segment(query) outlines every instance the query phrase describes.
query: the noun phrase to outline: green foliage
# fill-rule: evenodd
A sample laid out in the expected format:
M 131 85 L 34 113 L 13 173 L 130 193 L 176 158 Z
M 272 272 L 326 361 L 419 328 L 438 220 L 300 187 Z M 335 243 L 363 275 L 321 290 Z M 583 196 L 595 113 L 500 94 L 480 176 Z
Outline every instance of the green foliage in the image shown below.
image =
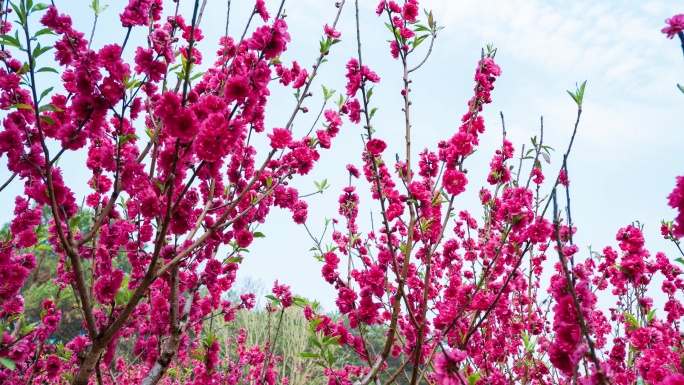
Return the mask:
M 582 84 L 576 87 L 576 91 L 574 93 L 568 90 L 568 93 L 576 103 L 577 104 L 579 109 L 581 110 L 583 101 L 583 97 L 585 89 L 586 83 L 586 79 Z
M 109 5 L 108 4 L 100 6 L 99 0 L 93 0 L 90 6 L 89 6 L 94 12 L 96 16 L 98 16 L 107 9 Z

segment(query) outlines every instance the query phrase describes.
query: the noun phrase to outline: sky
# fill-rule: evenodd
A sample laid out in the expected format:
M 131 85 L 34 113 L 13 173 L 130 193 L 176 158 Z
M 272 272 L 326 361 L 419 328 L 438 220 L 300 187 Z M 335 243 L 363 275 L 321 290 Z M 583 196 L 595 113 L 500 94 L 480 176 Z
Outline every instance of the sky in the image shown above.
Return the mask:
M 413 155 L 426 147 L 435 150 L 437 141 L 449 138 L 457 128 L 474 85 L 472 78 L 481 48 L 491 43 L 498 49 L 496 59 L 503 71 L 484 113 L 487 129 L 477 153 L 467 160 L 469 189 L 456 200 L 457 210 L 468 209 L 478 218 L 477 191 L 485 185 L 489 161 L 501 141 L 500 111 L 505 115 L 507 136 L 519 150 L 523 143 L 529 148 L 529 137 L 539 134 L 540 116 L 544 119 L 544 142 L 556 149 L 544 170 L 547 176 L 557 173 L 575 121 L 577 107 L 566 92 L 587 79 L 582 118 L 569 162 L 573 221 L 578 229 L 575 240 L 583 253 L 615 244 L 617 230 L 637 220 L 645 226 L 646 245 L 652 252 L 661 251 L 676 259 L 677 249 L 660 237 L 660 221 L 674 219 L 675 211 L 667 206 L 666 197 L 675 186 L 675 176 L 684 174 L 683 95 L 675 85 L 684 82 L 684 61 L 679 43 L 663 36 L 664 19 L 684 11 L 682 3 L 671 1 L 534 1 L 481 0 L 437 1 L 420 1 L 420 6 L 432 11 L 441 29 L 428 62 L 412 77 Z M 315 261 L 309 249 L 313 244 L 304 227 L 292 224 L 289 212 L 274 209 L 268 221 L 259 228 L 267 237 L 256 240 L 245 257 L 238 276 L 261 280 L 268 289 L 276 279 L 291 286 L 295 294 L 320 301 L 326 310 L 334 310 L 334 290 L 320 277 L 321 264 Z M 360 8 L 363 61 L 383 79 L 374 90 L 373 102 L 378 109 L 375 120 L 376 135 L 388 141 L 387 154 L 403 153 L 401 64 L 390 57 L 385 19 L 375 16 L 376 1 L 362 0 Z M 337 217 L 337 199 L 347 180 L 344 168 L 348 162 L 361 166 L 361 127 L 346 122 L 330 151 L 321 152 L 321 160 L 310 175 L 296 182 L 302 194 L 315 191 L 314 181 L 327 180 L 331 187 L 323 194 L 310 197 L 308 225 L 316 235 L 322 231 L 325 218 Z M 316 56 L 324 23 L 332 24 L 336 10 L 334 1 L 292 0 L 285 5 L 292 40 L 281 60 L 310 67 Z M 320 81 L 328 88 L 344 91 L 344 64 L 357 53 L 353 2 L 347 1 L 338 25 L 343 41 L 332 49 L 313 90 L 320 95 Z M 206 39 L 199 46 L 208 64 L 213 61 L 216 42 L 224 32 L 227 1 L 209 0 L 201 24 Z M 110 6 L 99 18 L 92 48 L 123 41 L 125 30 L 116 24 L 124 1 L 109 0 Z M 275 88 L 267 109 L 267 128 L 283 127 L 295 102 L 290 90 Z M 73 15 L 75 27 L 89 34 L 94 18 L 85 0 L 53 0 L 59 11 Z M 78 202 L 86 192 L 85 177 L 79 173 L 86 155 L 82 153 L 66 155 L 60 164 L 65 172 L 65 180 L 77 185 Z M 230 34 L 236 36 L 242 32 L 253 1 L 234 0 L 231 9 Z M 307 132 L 315 115 L 311 113 L 295 120 L 295 138 Z M 367 229 L 374 203 L 362 195 L 360 217 Z M 22 188 L 16 180 L 10 189 L 0 193 L 0 199 L 9 203 Z M 143 42 L 144 29 L 133 30 L 132 42 Z M 307 106 L 312 112 L 320 109 L 319 99 L 311 98 Z M 2 222 L 10 219 L 10 205 L 0 209 Z M 181 0 L 181 8 L 189 19 L 191 1 Z M 0 179 L 6 180 L 5 159 L 0 159 Z M 278 2 L 266 1 L 270 13 L 275 14 Z M 357 190 L 368 190 L 365 184 L 357 183 Z M 165 0 L 169 11 L 173 2 Z M 328 233 L 325 242 L 332 242 Z

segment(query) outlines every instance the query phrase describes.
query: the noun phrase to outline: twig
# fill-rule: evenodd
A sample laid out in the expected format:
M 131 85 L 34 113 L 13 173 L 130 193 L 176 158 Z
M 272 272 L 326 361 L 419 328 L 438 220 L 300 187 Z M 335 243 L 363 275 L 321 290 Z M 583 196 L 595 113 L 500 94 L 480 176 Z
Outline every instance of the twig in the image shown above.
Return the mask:
M 595 351 L 594 343 L 590 336 L 575 289 L 575 287 L 571 279 L 570 273 L 567 266 L 567 262 L 564 254 L 562 244 L 560 238 L 560 220 L 558 212 L 557 196 L 555 187 L 552 196 L 554 206 L 553 210 L 555 235 L 560 263 L 564 273 L 568 287 L 574 303 L 578 318 L 578 323 L 590 349 L 590 357 L 595 366 L 597 374 L 599 378 L 599 383 L 604 384 L 608 384 L 597 357 Z
M 6 182 L 1 186 L 0 187 L 0 192 L 6 188 L 13 180 L 17 175 L 17 174 L 15 171 Z

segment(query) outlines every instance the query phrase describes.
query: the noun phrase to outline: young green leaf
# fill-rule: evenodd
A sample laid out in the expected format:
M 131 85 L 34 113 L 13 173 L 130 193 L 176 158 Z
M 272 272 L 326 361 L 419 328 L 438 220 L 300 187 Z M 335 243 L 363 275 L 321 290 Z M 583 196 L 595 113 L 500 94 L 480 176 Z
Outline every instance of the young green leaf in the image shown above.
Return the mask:
M 222 263 L 224 264 L 237 263 L 242 261 L 243 259 L 243 257 L 235 257 L 227 259 Z
M 40 117 L 41 121 L 43 121 L 48 124 L 52 125 L 55 124 L 55 120 L 48 116 L 45 116 L 41 115 Z
M 27 104 L 23 104 L 19 103 L 21 104 L 14 104 L 9 107 L 10 109 L 13 108 L 22 109 L 26 109 L 33 110 L 33 107 Z
M 480 376 L 479 372 L 477 372 L 469 375 L 467 379 L 469 385 L 474 385 L 480 380 Z
M 11 371 L 13 371 L 16 369 L 16 365 L 14 361 L 8 358 L 4 357 L 0 357 L 0 363 Z
M 302 353 L 297 353 L 298 358 L 299 357 L 306 358 L 314 358 L 319 359 L 321 358 L 320 354 L 308 352 L 300 352 Z
M 568 90 L 568 94 L 571 96 L 578 106 L 579 109 L 581 110 L 583 102 L 583 98 L 586 84 L 586 79 L 580 86 L 576 86 L 576 90 L 574 93 Z

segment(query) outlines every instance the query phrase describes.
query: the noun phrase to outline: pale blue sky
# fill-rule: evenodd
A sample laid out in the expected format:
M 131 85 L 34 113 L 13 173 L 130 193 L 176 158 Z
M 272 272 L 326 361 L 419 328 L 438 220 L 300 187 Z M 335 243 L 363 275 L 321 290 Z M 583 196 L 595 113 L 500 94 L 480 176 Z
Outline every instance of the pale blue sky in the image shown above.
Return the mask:
M 660 32 L 665 18 L 684 11 L 679 2 L 667 1 L 553 1 L 461 0 L 457 1 L 421 1 L 421 7 L 432 9 L 438 24 L 444 26 L 437 39 L 432 57 L 413 77 L 413 125 L 415 154 L 427 146 L 434 150 L 437 141 L 453 134 L 472 94 L 474 69 L 482 47 L 491 42 L 498 48 L 497 61 L 504 71 L 493 93 L 493 103 L 485 108 L 487 131 L 476 154 L 468 160 L 469 190 L 457 200 L 457 209 L 468 208 L 478 219 L 477 192 L 485 182 L 489 160 L 501 140 L 499 110 L 505 114 L 507 131 L 517 150 L 538 132 L 540 115 L 545 117 L 545 143 L 562 152 L 567 145 L 577 109 L 565 91 L 587 78 L 584 112 L 569 165 L 574 220 L 579 229 L 575 240 L 584 251 L 591 244 L 596 250 L 615 243 L 616 230 L 637 219 L 646 225 L 647 246 L 654 252 L 663 250 L 674 259 L 677 250 L 660 236 L 659 222 L 676 216 L 664 199 L 674 187 L 675 176 L 684 174 L 683 96 L 674 84 L 684 82 L 684 62 L 678 42 L 666 39 Z M 334 309 L 334 291 L 320 276 L 321 265 L 312 258 L 310 241 L 303 227 L 292 224 L 289 213 L 277 209 L 259 230 L 267 235 L 252 245 L 239 274 L 262 279 L 268 289 L 275 279 L 292 286 L 294 293 L 320 300 L 328 310 Z M 362 0 L 362 28 L 364 63 L 379 74 L 383 80 L 375 89 L 373 101 L 378 108 L 375 121 L 376 134 L 389 141 L 388 154 L 403 153 L 400 64 L 389 56 L 387 28 L 374 12 L 377 2 Z M 321 230 L 324 218 L 337 216 L 337 197 L 347 181 L 344 165 L 351 162 L 360 165 L 361 127 L 345 123 L 331 150 L 322 153 L 322 159 L 310 176 L 298 182 L 303 194 L 314 190 L 313 181 L 327 179 L 332 186 L 323 196 L 310 197 L 309 227 Z M 294 59 L 307 68 L 314 62 L 323 25 L 332 22 L 335 12 L 334 1 L 292 0 L 285 5 L 292 41 L 281 59 L 287 63 Z M 352 2 L 347 2 L 341 20 L 342 43 L 334 47 L 319 79 L 329 88 L 344 90 L 344 64 L 356 51 Z M 200 47 L 207 63 L 212 62 L 215 43 L 224 30 L 226 1 L 211 0 L 207 6 L 202 23 L 205 38 Z M 124 1 L 100 0 L 111 7 L 101 16 L 92 47 L 123 41 L 124 29 L 116 26 Z M 293 105 L 290 91 L 278 87 L 268 105 L 267 124 L 269 128 L 283 126 Z M 54 0 L 60 11 L 74 15 L 74 24 L 89 36 L 93 19 L 86 0 Z M 72 153 L 61 161 L 66 180 L 79 184 L 78 194 L 86 194 L 85 179 L 79 174 L 85 155 Z M 230 30 L 233 35 L 241 33 L 253 1 L 234 0 Z M 295 121 L 295 138 L 310 129 L 311 113 Z M 3 202 L 12 202 L 21 185 L 16 180 L 12 189 L 0 193 Z M 360 205 L 361 218 L 367 221 L 372 202 L 365 198 Z M 555 153 L 545 173 L 556 172 L 560 165 L 560 153 Z M 12 212 L 8 203 L 0 211 L 3 222 Z M 316 98 L 307 105 L 312 112 L 321 107 Z M 145 30 L 137 29 L 131 38 L 139 42 Z M 275 1 L 266 1 L 272 15 L 278 9 Z M 0 159 L 2 181 L 7 174 L 4 159 Z M 365 184 L 358 183 L 358 190 L 367 190 Z M 181 0 L 184 9 L 192 2 Z

